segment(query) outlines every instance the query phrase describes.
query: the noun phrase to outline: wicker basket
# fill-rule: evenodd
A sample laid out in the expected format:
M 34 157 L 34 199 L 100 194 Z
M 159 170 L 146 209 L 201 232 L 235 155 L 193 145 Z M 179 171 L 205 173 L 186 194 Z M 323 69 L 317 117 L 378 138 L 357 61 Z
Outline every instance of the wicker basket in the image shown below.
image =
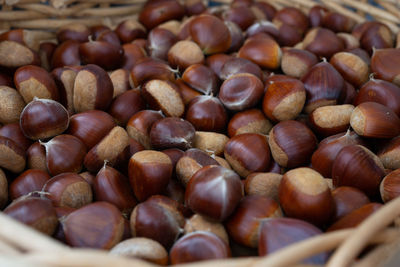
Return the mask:
M 391 259 L 396 252 L 400 250 L 400 229 L 397 223 L 400 213 L 400 197 L 385 205 L 355 229 L 342 230 L 324 234 L 290 246 L 266 257 L 248 258 L 239 258 L 180 265 L 190 267 L 241 266 L 292 266 L 311 256 L 326 251 L 335 251 L 326 265 L 331 267 L 342 266 L 382 266 Z M 48 1 L 40 0 L 0 0 L 2 10 L 0 14 L 0 29 L 21 28 L 47 30 L 53 30 L 63 25 L 73 22 L 81 22 L 88 25 L 104 24 L 108 26 L 112 26 L 127 18 L 135 17 L 145 0 L 52 0 Z M 49 237 L 43 235 L 0 213 L 0 266 L 30 266 L 34 267 L 83 266 L 112 267 L 127 266 L 138 266 L 145 267 L 154 265 L 140 260 L 118 257 L 109 254 L 105 251 L 89 249 L 73 249 Z M 379 6 L 369 4 L 365 1 L 347 0 L 321 0 L 317 2 L 332 10 L 347 15 L 359 23 L 364 21 L 368 18 L 378 20 L 388 25 L 395 35 L 399 33 L 400 17 L 400 0 L 381 0 L 375 1 Z M 306 12 L 318 1 L 308 0 L 266 0 L 279 9 L 285 6 L 295 6 Z M 360 259 L 354 260 L 368 244 L 375 244 L 374 248 Z M 212 2 L 224 4 L 229 4 L 232 0 L 216 0 Z

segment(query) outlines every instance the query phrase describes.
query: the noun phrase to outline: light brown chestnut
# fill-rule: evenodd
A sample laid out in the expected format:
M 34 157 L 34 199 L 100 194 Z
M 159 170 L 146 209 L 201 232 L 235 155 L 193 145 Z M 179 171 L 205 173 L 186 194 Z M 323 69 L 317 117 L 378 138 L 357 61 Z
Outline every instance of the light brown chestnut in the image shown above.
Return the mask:
M 129 70 L 121 68 L 122 69 L 117 69 L 109 73 L 110 78 L 112 82 L 114 90 L 113 93 L 113 97 L 114 99 L 123 93 L 127 91 L 132 88 L 130 82 L 130 74 Z
M 254 195 L 263 196 L 274 200 L 279 203 L 279 199 L 278 195 L 279 191 L 279 186 L 282 178 L 281 174 L 269 172 L 263 173 L 256 172 L 247 176 L 244 182 L 244 187 L 246 195 Z
M 74 84 L 77 73 L 78 70 L 74 68 L 70 67 L 64 67 L 62 68 L 57 68 L 52 71 L 51 74 L 59 90 L 60 96 L 60 102 L 68 111 L 71 116 L 74 112 L 73 97 Z
M 307 17 L 300 9 L 292 7 L 285 7 L 277 12 L 274 17 L 273 22 L 276 23 L 278 22 L 290 25 L 294 27 L 297 27 L 301 33 L 303 33 L 308 29 L 309 25 L 309 21 Z
M 386 169 L 390 169 L 395 170 L 400 168 L 400 137 L 396 137 L 396 138 L 390 140 L 389 142 L 379 149 L 377 155 Z
M 20 115 L 25 105 L 25 103 L 22 97 L 17 90 L 7 86 L 0 85 L 0 123 L 5 124 L 14 123 L 19 121 Z
M 7 68 L 16 68 L 28 65 L 40 65 L 40 59 L 38 54 L 26 46 L 17 42 L 13 41 L 3 40 L 5 41 L 0 41 L 0 66 Z
M 224 148 L 229 139 L 226 135 L 214 132 L 198 131 L 196 131 L 195 136 L 194 143 L 194 147 L 204 151 L 210 155 L 222 155 L 224 151 Z
M 35 142 L 30 146 L 26 152 L 26 164 L 28 169 L 38 169 L 48 173 L 46 161 L 46 152 L 44 146 L 42 146 L 39 142 Z
M 0 167 L 8 170 L 14 173 L 19 173 L 23 171 L 25 169 L 26 161 L 25 151 L 16 143 L 12 140 L 6 137 L 0 136 Z
M 265 115 L 271 120 L 275 122 L 279 121 L 290 120 L 294 119 L 300 114 L 303 109 L 304 105 L 306 101 L 306 91 L 304 86 L 302 82 L 298 80 L 293 78 L 287 77 L 286 79 L 282 79 L 277 81 L 273 81 L 267 82 L 265 88 L 265 92 L 262 104 L 262 109 Z
M 283 175 L 279 190 L 279 203 L 287 216 L 304 220 L 318 226 L 322 226 L 330 222 L 335 210 L 335 204 L 328 185 L 322 176 L 317 172 L 309 168 L 297 168 L 287 172 Z
M 345 33 L 342 32 L 335 34 L 343 41 L 345 50 L 350 50 L 355 49 L 360 47 L 360 43 L 358 39 L 353 35 L 349 33 Z
M 33 140 L 47 139 L 60 134 L 64 132 L 68 128 L 69 122 L 69 116 L 68 112 L 65 107 L 58 102 L 50 99 L 39 99 L 35 98 L 35 99 L 26 105 L 22 112 L 20 116 L 20 123 L 21 129 L 25 136 Z
M 112 100 L 113 94 L 113 85 L 109 76 L 105 70 L 100 67 L 96 65 L 91 64 L 83 67 L 79 71 L 76 76 L 74 84 L 74 91 L 73 98 L 74 110 L 78 113 L 94 109 L 106 110 L 109 106 Z
M 311 156 L 317 146 L 317 140 L 314 134 L 307 126 L 300 122 L 291 120 L 280 122 L 273 127 L 269 135 L 269 144 L 272 156 L 274 159 L 280 166 L 289 168 L 298 167 L 308 163 L 311 158 Z
M 272 127 L 271 123 L 260 110 L 256 109 L 251 109 L 239 112 L 232 116 L 228 124 L 228 132 L 229 138 L 239 134 L 248 133 L 268 134 L 268 133 Z
M 188 234 L 193 232 L 202 231 L 210 232 L 216 235 L 226 242 L 228 245 L 229 243 L 229 239 L 228 234 L 223 224 L 216 222 L 198 214 L 195 214 L 188 219 L 186 219 L 186 220 L 184 228 L 185 234 Z
M 381 104 L 374 102 L 365 102 L 358 105 L 353 111 L 351 115 L 350 122 L 351 126 L 357 134 L 364 137 L 381 138 L 391 138 L 395 137 L 400 134 L 400 119 L 393 111 L 393 110 Z
M 58 207 L 62 207 L 79 208 L 88 204 L 92 202 L 92 191 L 91 187 L 88 182 L 79 175 L 75 173 L 63 173 L 53 177 L 47 181 L 43 188 L 44 192 L 48 193 L 47 197 L 52 201 L 53 206 Z
M 293 48 L 283 50 L 282 60 L 281 65 L 282 70 L 286 75 L 291 76 L 297 78 L 301 78 L 310 70 L 312 66 L 318 63 L 318 59 L 316 55 L 306 50 L 299 49 Z
M 330 60 L 330 64 L 336 68 L 345 80 L 349 82 L 355 86 L 358 87 L 364 84 L 368 79 L 369 71 L 369 67 L 367 63 L 358 56 L 354 54 L 347 52 L 340 52 L 333 55 Z
M 367 196 L 372 197 L 376 196 L 379 192 L 379 185 L 385 174 L 383 165 L 378 157 L 368 149 L 360 145 L 349 145 L 341 149 L 333 163 L 332 168 L 332 174 L 333 184 L 335 187 L 342 186 L 351 186 L 359 189 L 364 192 Z
M 176 43 L 169 49 L 168 54 L 168 61 L 172 67 L 177 67 L 181 70 L 185 69 L 191 65 L 196 64 L 202 64 L 204 61 L 204 57 L 203 53 L 201 49 L 195 42 L 188 40 L 183 40 Z
M 129 180 L 134 193 L 136 197 L 139 201 L 144 201 L 153 195 L 161 194 L 167 186 L 171 177 L 173 168 L 171 159 L 165 154 L 161 152 L 150 150 L 144 150 L 134 154 L 129 161 Z

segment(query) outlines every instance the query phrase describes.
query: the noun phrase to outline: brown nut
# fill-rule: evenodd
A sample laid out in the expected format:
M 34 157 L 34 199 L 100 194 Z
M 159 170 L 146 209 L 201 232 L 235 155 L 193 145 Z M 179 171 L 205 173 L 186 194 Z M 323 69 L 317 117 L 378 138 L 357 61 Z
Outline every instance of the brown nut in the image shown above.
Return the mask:
M 201 49 L 195 42 L 188 40 L 183 40 L 176 43 L 169 49 L 168 54 L 168 61 L 172 67 L 177 67 L 181 70 L 185 69 L 191 65 L 196 64 L 202 64 L 204 61 L 204 57 L 203 53 Z
M 244 182 L 244 187 L 246 195 L 255 195 L 264 196 L 272 199 L 279 203 L 279 199 L 278 195 L 279 191 L 279 186 L 282 178 L 282 174 L 272 173 L 273 172 L 261 173 L 256 172 L 247 176 Z
M 0 136 L 0 167 L 12 171 L 10 172 L 18 173 L 22 172 L 25 168 L 26 163 L 25 152 L 22 148 L 13 141 L 11 139 L 4 137 Z
M 203 216 L 198 214 L 195 214 L 186 220 L 184 228 L 185 234 L 186 234 L 198 231 L 203 231 L 210 232 L 216 235 L 226 242 L 228 244 L 229 244 L 229 240 L 228 235 L 223 224 L 210 220 Z
M 400 137 L 395 137 L 397 138 L 392 139 L 378 151 L 377 155 L 383 164 L 386 169 L 390 169 L 395 170 L 400 168 Z
M 268 134 L 272 126 L 271 122 L 267 119 L 261 111 L 257 109 L 252 109 L 239 112 L 234 115 L 229 122 L 228 127 L 228 132 L 229 138 L 239 134 L 248 133 Z
M 292 48 L 290 49 L 285 49 L 283 52 L 281 66 L 282 70 L 286 75 L 291 76 L 297 78 L 301 78 L 310 70 L 312 66 L 318 63 L 318 58 L 312 53 L 306 50 Z
M 195 136 L 194 143 L 194 147 L 204 151 L 209 154 L 212 155 L 222 155 L 224 151 L 224 148 L 229 139 L 226 135 L 214 132 L 196 131 Z
M 16 68 L 27 65 L 40 65 L 40 59 L 37 53 L 32 50 L 26 46 L 14 41 L 4 40 L 6 41 L 0 41 L 0 66 L 8 68 Z
M 400 179 L 400 170 L 398 169 L 396 170 L 391 172 L 387 175 L 385 176 L 380 185 L 380 192 L 381 198 L 385 204 L 387 202 L 399 196 L 400 194 L 400 189 L 399 185 Z
M 10 87 L 6 86 L 0 86 L 0 123 L 5 124 L 14 123 L 19 121 L 19 118 L 22 111 L 24 109 L 25 103 L 22 97 L 18 92 L 18 91 Z

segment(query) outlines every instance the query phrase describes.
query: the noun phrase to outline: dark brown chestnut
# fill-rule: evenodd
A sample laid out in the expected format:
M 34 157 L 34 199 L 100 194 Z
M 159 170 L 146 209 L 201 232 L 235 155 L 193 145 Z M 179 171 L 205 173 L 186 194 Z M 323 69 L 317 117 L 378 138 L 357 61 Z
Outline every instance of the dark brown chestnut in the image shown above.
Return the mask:
M 50 179 L 50 175 L 46 172 L 36 169 L 29 169 L 20 174 L 10 185 L 9 190 L 9 195 L 12 200 L 16 199 L 24 195 L 37 191 L 41 191 L 46 182 Z
M 169 0 L 165 1 L 150 1 L 146 4 L 145 4 L 139 15 L 138 21 L 141 23 L 149 30 L 166 21 L 175 19 L 179 20 L 184 16 L 185 10 L 183 6 L 176 0 Z
M 62 43 L 55 49 L 55 50 L 52 57 L 51 64 L 52 68 L 61 68 L 65 66 L 79 66 L 81 65 L 81 61 L 79 53 L 79 47 L 80 43 L 76 41 L 70 40 L 67 41 Z
M 217 94 L 218 90 L 218 78 L 211 69 L 204 65 L 200 64 L 195 64 L 188 67 L 184 72 L 182 76 L 182 80 L 194 89 L 204 94 Z
M 344 45 L 342 40 L 337 37 L 335 33 L 329 29 L 317 27 L 312 29 L 308 32 L 304 38 L 303 43 L 304 49 L 309 51 L 320 57 L 324 57 L 329 59 L 332 55 L 343 50 L 344 50 Z
M 125 126 L 129 120 L 133 115 L 141 110 L 145 109 L 145 103 L 141 96 L 140 91 L 135 89 L 133 89 L 125 92 L 120 95 L 114 99 L 109 108 L 108 113 L 113 116 L 118 125 Z
M 335 222 L 352 212 L 352 211 L 362 207 L 370 202 L 368 197 L 360 190 L 356 188 L 347 186 L 338 187 L 332 191 L 332 195 L 335 202 L 336 209 L 335 210 L 335 214 L 333 220 Z
M 145 38 L 146 36 L 146 32 L 147 32 L 145 27 L 135 19 L 127 19 L 118 24 L 117 29 L 116 27 L 115 31 L 122 43 L 129 43 L 138 38 Z
M 2 136 L 11 139 L 25 151 L 29 148 L 32 143 L 32 141 L 27 138 L 23 133 L 22 131 L 19 123 L 9 123 L 11 124 L 7 124 L 0 128 L 0 136 Z

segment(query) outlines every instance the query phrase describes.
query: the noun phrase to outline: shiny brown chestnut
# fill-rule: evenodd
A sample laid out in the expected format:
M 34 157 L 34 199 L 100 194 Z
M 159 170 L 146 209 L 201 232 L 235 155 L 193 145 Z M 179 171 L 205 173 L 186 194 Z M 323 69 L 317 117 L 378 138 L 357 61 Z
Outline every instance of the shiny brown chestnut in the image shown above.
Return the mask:
M 211 54 L 222 53 L 226 51 L 230 48 L 231 42 L 231 37 L 230 32 L 228 28 L 223 22 L 223 21 L 216 17 L 211 15 L 199 15 L 191 20 L 189 26 L 189 32 L 192 40 L 198 44 L 202 50 L 204 54 L 209 55 Z
M 14 82 L 18 91 L 21 95 L 26 103 L 31 102 L 35 97 L 47 99 L 59 100 L 59 93 L 56 85 L 53 79 L 49 73 L 44 69 L 40 67 L 32 65 L 27 65 L 17 69 L 14 75 Z
M 54 33 L 47 31 L 32 30 L 22 29 L 15 29 L 11 30 L 5 31 L 0 35 L 0 41 L 4 41 L 5 40 L 18 42 L 20 44 L 25 45 L 34 51 L 38 51 L 41 43 L 48 41 L 54 38 Z
M 354 109 L 350 119 L 351 126 L 357 134 L 364 137 L 377 138 L 391 138 L 395 137 L 400 134 L 400 119 L 393 111 L 393 110 L 381 104 L 374 102 L 365 102 L 360 104 Z
M 185 234 L 186 234 L 199 231 L 204 231 L 212 233 L 219 237 L 223 240 L 229 245 L 229 241 L 228 234 L 223 224 L 216 222 L 198 214 L 195 214 L 186 220 L 184 228 Z
M 50 200 L 40 197 L 36 197 L 28 196 L 16 200 L 6 207 L 3 212 L 7 215 L 47 235 L 51 236 L 55 231 L 58 225 L 58 221 L 55 209 L 52 205 Z
M 60 134 L 64 132 L 68 128 L 69 122 L 69 115 L 67 110 L 59 102 L 49 99 L 39 99 L 35 98 L 34 100 L 28 103 L 22 112 L 20 118 L 20 125 L 21 129 L 25 136 L 33 140 L 43 139 L 47 139 Z
M 193 145 L 195 133 L 195 129 L 191 123 L 183 119 L 175 117 L 166 117 L 168 118 L 163 118 L 153 123 L 151 127 L 149 136 L 150 138 L 151 146 L 156 149 L 161 149 L 176 148 L 184 150 L 191 148 Z
M 4 124 L 15 123 L 19 121 L 20 115 L 24 108 L 25 104 L 23 97 L 19 93 L 18 91 L 10 87 L 6 86 L 0 85 L 0 123 Z
M 228 244 L 217 236 L 212 233 L 208 232 L 201 231 L 197 231 L 189 234 L 187 234 L 178 240 L 171 249 L 170 256 L 170 260 L 172 264 L 178 264 L 183 263 L 196 262 L 204 260 L 221 259 L 228 258 L 232 255 Z
M 178 208 L 179 204 L 175 201 L 164 196 L 157 195 L 150 198 L 136 206 L 130 216 L 130 223 L 132 236 L 137 237 L 144 237 L 152 239 L 160 243 L 168 251 L 183 231 L 184 221 L 184 217 Z
M 204 65 L 200 64 L 195 64 L 188 67 L 184 72 L 182 76 L 182 80 L 191 87 L 201 93 L 206 94 L 217 94 L 219 88 L 217 87 L 219 86 L 218 82 L 218 78 L 211 69 Z
M 252 133 L 246 133 L 233 136 L 225 145 L 224 154 L 225 158 L 229 163 L 232 167 L 240 176 L 245 177 L 253 172 L 259 172 L 266 171 L 269 165 L 271 156 L 270 155 L 270 149 L 269 149 L 267 137 L 260 134 Z
M 55 137 L 45 143 L 40 143 L 45 147 L 46 151 L 46 163 L 47 169 L 52 176 L 57 175 L 66 172 L 73 172 L 77 173 L 81 171 L 86 153 L 86 148 L 83 142 L 78 138 L 74 136 L 67 134 L 63 134 Z
M 43 188 L 44 192 L 48 193 L 47 197 L 52 201 L 53 206 L 58 207 L 62 207 L 79 208 L 88 204 L 92 202 L 92 191 L 91 187 L 88 182 L 79 175 L 75 173 L 63 173 L 53 177 L 47 181 Z
M 358 39 L 353 35 L 349 33 L 344 33 L 343 32 L 335 34 L 343 41 L 345 50 L 351 50 L 356 49 L 360 47 L 360 43 Z
M 343 147 L 350 145 L 365 145 L 364 141 L 353 131 L 347 131 L 347 132 L 334 135 L 328 137 L 324 139 L 320 142 L 317 150 L 313 154 L 311 158 L 312 168 L 317 171 L 325 177 L 331 177 L 332 173 L 332 166 L 335 159 L 338 154 Z
M 26 152 L 26 164 L 28 169 L 38 169 L 48 173 L 46 161 L 46 152 L 44 146 L 42 146 L 39 142 L 35 142 L 30 146 Z
M 162 60 L 167 60 L 168 58 L 168 53 L 170 49 L 178 40 L 177 36 L 169 30 L 157 27 L 150 31 L 148 36 L 147 39 L 147 47 L 146 47 L 150 57 Z
M 111 115 L 105 112 L 98 110 L 90 110 L 76 114 L 71 117 L 69 127 L 67 133 L 75 136 L 79 138 L 85 145 L 89 150 L 94 146 L 101 141 L 101 139 L 107 135 L 116 125 Z
M 277 12 L 274 17 L 273 22 L 276 23 L 278 22 L 290 25 L 291 26 L 298 28 L 301 33 L 305 33 L 309 26 L 309 21 L 307 17 L 300 9 L 292 7 L 285 7 Z
M 312 154 L 316 148 L 317 144 L 317 140 L 314 134 L 307 126 L 300 122 L 291 120 L 280 122 L 274 126 L 270 132 L 269 139 L 269 144 L 272 156 L 277 163 L 281 166 L 290 168 L 297 167 L 307 164 L 310 159 Z
M 145 103 L 141 96 L 140 91 L 135 89 L 133 89 L 125 92 L 120 95 L 114 99 L 109 108 L 108 113 L 113 116 L 117 124 L 120 125 L 125 126 L 129 120 L 133 115 L 141 110 L 145 109 Z
M 233 213 L 243 195 L 243 186 L 239 176 L 233 171 L 220 166 L 210 165 L 202 168 L 194 174 L 187 185 L 185 195 L 185 204 L 193 211 L 200 214 L 218 221 L 223 221 Z M 210 207 L 214 207 L 211 210 Z
M 254 63 L 249 60 L 242 58 L 228 58 L 223 64 L 219 75 L 220 79 L 225 80 L 229 78 L 233 75 L 241 73 L 248 73 L 252 74 L 256 76 L 261 80 L 263 80 L 263 73 L 261 69 L 258 65 Z
M 170 158 L 165 154 L 161 152 L 150 150 L 144 150 L 134 154 L 129 161 L 129 180 L 134 193 L 136 197 L 139 201 L 144 201 L 153 195 L 161 194 L 167 186 L 172 174 L 173 167 Z
M 74 84 L 74 93 L 73 100 L 74 108 L 77 113 L 94 109 L 106 110 L 111 103 L 113 94 L 113 85 L 109 76 L 105 70 L 100 67 L 96 65 L 91 64 L 83 67 L 79 70 L 76 76 Z
M 368 197 L 373 197 L 379 193 L 379 185 L 384 176 L 385 176 L 384 167 L 379 158 L 368 149 L 360 145 L 350 145 L 341 149 L 336 158 L 332 166 L 332 174 L 333 184 L 335 187 L 342 186 L 351 186 L 359 189 L 364 192 Z
M 335 213 L 333 220 L 335 222 L 357 209 L 362 207 L 370 202 L 368 197 L 360 190 L 356 188 L 347 186 L 336 187 L 332 192 L 332 196 L 334 200 L 336 208 Z
M 377 155 L 386 169 L 390 169 L 395 170 L 400 168 L 400 137 L 397 137 L 392 139 L 382 147 L 379 149 Z
M 322 26 L 331 30 L 335 32 L 351 32 L 356 23 L 353 19 L 340 13 L 336 12 L 328 12 L 323 16 L 322 21 Z
M 89 41 L 91 42 L 86 42 L 79 45 L 79 52 L 81 59 L 84 64 L 93 64 L 103 68 L 107 70 L 117 69 L 122 64 L 123 56 L 123 51 L 122 47 L 105 41 Z
M 268 134 L 273 125 L 270 122 L 260 110 L 256 109 L 250 109 L 243 111 L 239 112 L 233 115 L 228 124 L 227 129 L 229 137 L 232 137 L 239 134 L 248 133 Z
M 224 23 L 227 26 L 230 33 L 231 39 L 231 44 L 227 52 L 236 52 L 242 45 L 245 39 L 244 34 L 241 28 L 234 22 L 225 20 Z
M 46 182 L 51 178 L 48 173 L 41 170 L 35 169 L 29 169 L 20 174 L 15 180 L 11 182 L 9 189 L 9 195 L 12 200 L 16 199 L 20 197 L 36 191 L 41 191 Z
M 291 76 L 296 78 L 300 78 L 304 76 L 311 68 L 313 66 L 318 63 L 318 58 L 312 53 L 306 50 L 291 48 L 283 50 L 282 60 L 281 65 L 282 70 L 286 75 Z
M 279 203 L 287 216 L 304 220 L 318 226 L 322 226 L 330 222 L 335 210 L 335 204 L 328 185 L 322 176 L 314 170 L 309 168 L 297 168 L 287 172 L 283 175 L 279 190 Z
M 94 181 L 93 188 L 94 186 L 94 193 L 96 201 L 105 201 L 115 205 L 116 207 L 120 209 L 122 213 L 128 215 L 132 210 L 137 203 L 134 197 L 134 195 L 131 189 L 128 178 L 113 168 L 108 166 L 104 165 L 102 169 L 98 172 Z
M 259 256 L 263 256 L 271 254 L 276 251 L 297 242 L 322 234 L 322 231 L 313 225 L 301 220 L 290 218 L 271 218 L 273 219 L 262 221 L 260 229 L 260 235 L 258 247 Z M 306 264 L 324 264 L 328 260 L 329 254 L 327 253 L 321 253 L 302 261 Z
M 397 116 L 400 116 L 400 87 L 390 82 L 378 79 L 370 78 L 370 80 L 363 85 L 359 90 L 354 100 L 354 105 L 357 106 L 364 102 L 376 102 L 381 104 L 391 109 L 395 112 Z
M 25 151 L 16 143 L 12 140 L 6 137 L 0 136 L 0 167 L 8 170 L 14 173 L 21 173 L 25 169 L 26 161 Z
M 155 79 L 164 80 L 175 81 L 175 76 L 173 75 L 177 72 L 171 68 L 168 64 L 163 61 L 155 59 L 149 58 L 142 58 L 135 64 L 131 70 L 131 77 L 134 87 L 137 87 L 147 81 Z
M 2 136 L 11 139 L 25 151 L 29 148 L 32 143 L 32 141 L 27 138 L 23 133 L 22 131 L 19 123 L 9 123 L 11 124 L 7 124 L 0 128 L 0 136 Z
M 79 42 L 86 42 L 88 41 L 91 34 L 89 27 L 81 23 L 72 23 L 62 26 L 57 29 L 57 38 L 60 44 L 68 40 L 71 40 Z
M 309 11 L 309 15 L 310 25 L 313 27 L 317 27 L 322 25 L 322 22 L 324 17 L 329 10 L 325 7 L 320 5 L 314 5 Z
M 347 52 L 340 52 L 333 55 L 330 60 L 330 64 L 335 67 L 345 80 L 357 87 L 359 87 L 365 83 L 368 79 L 369 71 L 369 67 L 367 63 L 357 55 Z
M 225 21 L 230 21 L 235 23 L 244 31 L 251 25 L 253 24 L 256 19 L 254 12 L 248 7 L 244 6 L 239 6 L 235 7 L 235 6 L 223 12 L 222 17 Z
M 279 202 L 279 198 L 278 196 L 279 190 L 279 186 L 282 178 L 281 174 L 269 172 L 264 173 L 254 172 L 246 177 L 244 181 L 244 187 L 246 195 L 252 195 L 263 196 L 272 199 L 277 202 Z
M 184 16 L 185 10 L 183 6 L 176 0 L 169 0 L 165 1 L 151 1 L 145 4 L 139 15 L 138 21 L 141 23 L 149 30 L 166 21 L 175 19 L 179 20 Z
M 105 160 L 109 166 L 113 166 L 117 164 L 119 157 L 126 149 L 129 145 L 129 137 L 126 131 L 120 126 L 116 126 L 97 144 L 93 148 L 89 150 L 84 159 L 84 165 L 88 171 L 95 172 L 99 171 L 104 164 Z M 127 150 L 128 154 L 130 152 Z
M 292 47 L 298 49 L 303 49 L 303 42 L 302 44 L 303 35 L 301 31 L 297 27 L 284 23 L 278 22 L 280 21 L 275 21 L 275 23 L 274 23 L 278 29 L 278 34 L 277 41 L 281 47 Z
M 265 115 L 271 120 L 275 122 L 279 121 L 290 120 L 295 119 L 300 113 L 303 109 L 304 105 L 306 101 L 306 91 L 302 82 L 298 80 L 293 78 L 287 77 L 286 79 L 282 79 L 277 81 L 271 81 L 266 83 L 265 89 L 265 93 L 263 99 L 262 105 L 262 109 Z
M 312 29 L 308 32 L 304 38 L 303 43 L 304 49 L 305 49 L 313 53 L 319 57 L 325 57 L 329 59 L 332 55 L 343 50 L 344 50 L 344 45 L 341 39 L 338 38 L 334 32 L 328 29 L 324 28 L 317 27 Z
M 179 79 L 176 80 L 175 83 L 178 87 L 182 100 L 186 107 L 195 97 L 202 95 L 202 94 L 186 84 L 183 80 L 179 78 Z
M 279 30 L 277 26 L 270 21 L 266 20 L 261 20 L 256 22 L 249 27 L 247 28 L 246 33 L 248 37 L 250 37 L 255 35 L 259 33 L 265 33 L 272 36 L 274 38 L 278 38 L 279 34 Z
M 268 20 L 272 20 L 275 15 L 277 11 L 275 7 L 269 3 L 267 2 L 254 2 L 252 5 L 254 11 L 254 7 L 255 8 L 259 10 L 265 15 Z
M 130 71 L 136 63 L 147 56 L 145 49 L 140 46 L 136 43 L 128 43 L 121 46 L 124 51 L 124 53 L 121 68 Z
M 154 110 L 161 110 L 166 116 L 175 117 L 180 117 L 184 114 L 185 108 L 184 104 L 179 92 L 179 88 L 172 82 L 163 80 L 153 79 L 143 84 L 140 91 L 142 96 L 147 103 L 149 107 Z
M 371 60 L 371 70 L 375 73 L 375 77 L 381 79 L 388 81 L 400 86 L 400 69 L 398 65 L 394 63 L 400 61 L 400 49 L 389 48 L 387 49 L 376 49 L 373 54 Z
M 74 84 L 75 80 L 78 70 L 74 68 L 70 67 L 65 67 L 61 68 L 57 68 L 52 71 L 51 74 L 59 90 L 60 96 L 60 101 L 59 101 L 68 111 L 71 116 L 74 112 L 73 100 L 74 88 Z
M 95 202 L 80 208 L 72 212 L 62 220 L 62 224 L 66 240 L 69 245 L 73 247 L 80 247 L 104 249 L 109 249 L 113 247 L 122 240 L 124 229 L 124 219 L 117 207 L 106 202 Z
M 226 223 L 227 230 L 231 238 L 238 243 L 250 247 L 257 248 L 259 242 L 260 226 L 263 220 L 278 217 L 283 217 L 282 212 L 277 202 L 267 197 L 254 195 L 255 196 L 247 196 L 242 199 L 235 211 Z
M 380 185 L 380 191 L 381 199 L 382 199 L 384 203 L 388 202 L 397 197 L 400 195 L 400 189 L 399 185 L 400 177 L 400 169 L 396 169 L 385 176 Z
M 345 85 L 344 80 L 340 73 L 330 64 L 324 61 L 315 65 L 303 76 L 301 80 L 304 84 L 307 94 L 307 98 L 305 108 L 305 113 L 310 113 L 318 107 L 329 105 L 334 105 L 338 103 L 338 100 L 342 92 Z
M 360 41 L 361 47 L 371 54 L 372 53 L 374 49 L 378 49 L 391 48 L 394 46 L 394 39 L 391 31 L 388 26 L 382 23 L 376 23 L 367 28 L 363 33 L 360 39 Z
M 122 43 L 129 43 L 136 39 L 141 38 L 145 38 L 147 32 L 145 27 L 135 19 L 127 19 L 118 24 L 117 29 L 116 27 L 115 32 L 118 36 Z
M 202 64 L 204 61 L 204 57 L 203 53 L 201 49 L 195 42 L 188 40 L 183 40 L 178 42 L 177 42 L 169 49 L 167 57 L 168 57 L 168 61 L 172 67 L 177 67 L 181 70 L 185 69 L 191 65 L 196 64 Z
M 79 47 L 80 43 L 76 41 L 70 40 L 69 40 L 62 43 L 56 48 L 54 52 L 51 60 L 51 64 L 52 68 L 61 68 L 65 66 L 79 66 L 81 65 L 81 61 L 79 53 Z
M 206 65 L 213 70 L 216 75 L 221 78 L 221 75 L 220 75 L 222 68 L 226 61 L 227 61 L 234 58 L 236 58 L 229 55 L 220 53 L 218 54 L 211 55 L 206 58 Z

